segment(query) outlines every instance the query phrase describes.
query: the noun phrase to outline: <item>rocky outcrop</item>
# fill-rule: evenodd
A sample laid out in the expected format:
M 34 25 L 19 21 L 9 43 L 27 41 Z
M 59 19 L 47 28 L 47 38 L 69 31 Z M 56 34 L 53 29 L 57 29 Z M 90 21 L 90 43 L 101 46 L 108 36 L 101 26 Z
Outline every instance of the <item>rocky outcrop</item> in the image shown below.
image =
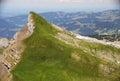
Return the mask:
M 32 19 L 32 14 L 30 13 L 28 17 L 28 22 L 26 26 L 22 29 L 17 32 L 16 33 L 13 38 L 13 40 L 12 38 L 9 42 L 7 39 L 1 39 L 0 42 L 0 47 L 7 47 L 3 52 L 2 56 L 1 54 L 0 57 L 0 81 L 11 81 L 12 79 L 12 75 L 10 74 L 10 70 L 19 62 L 21 55 L 24 50 L 25 46 L 23 45 L 22 41 L 31 35 L 32 35 L 34 28 L 34 23 Z
M 6 48 L 9 44 L 9 40 L 6 38 L 1 38 L 0 41 L 0 48 Z
M 108 76 L 109 74 L 109 76 L 116 71 L 116 75 L 114 75 L 119 77 L 119 72 L 117 72 L 117 68 L 118 70 L 120 67 L 120 53 L 118 52 L 113 51 L 108 48 L 110 50 L 99 49 L 100 46 L 96 46 L 99 45 L 104 46 L 113 47 L 113 49 L 120 49 L 120 48 L 109 44 L 109 43 L 102 41 L 92 38 L 78 35 L 71 32 L 68 32 L 64 30 L 60 31 L 62 32 L 58 32 L 55 36 L 55 38 L 59 39 L 61 41 L 65 42 L 65 43 L 81 49 L 86 53 L 88 53 L 93 56 L 97 58 L 102 60 L 103 62 L 104 63 L 100 63 L 98 67 L 97 67 L 101 75 Z M 71 56 L 74 60 L 78 61 L 82 58 L 76 53 L 72 53 Z M 120 46 L 119 43 L 118 45 Z
M 115 47 L 112 49 L 120 49 L 119 45 L 120 47 L 120 44 L 118 43 L 114 44 L 112 41 L 112 43 L 103 41 L 101 40 L 97 40 L 97 39 L 84 36 L 83 36 L 76 34 L 75 34 L 71 32 L 71 33 L 64 30 L 63 29 L 64 33 L 62 32 L 63 33 L 60 32 L 56 34 L 55 38 L 56 38 L 66 43 L 67 44 L 69 44 L 76 47 L 80 48 L 85 52 L 88 52 L 95 56 L 99 57 L 101 59 L 105 60 L 109 62 L 113 62 L 117 64 L 120 64 L 120 54 L 118 53 L 114 53 L 113 51 L 109 50 L 108 51 L 104 50 L 98 50 L 100 49 L 96 47 L 98 46 L 94 46 L 94 48 L 90 47 L 83 46 L 81 47 L 81 43 L 79 42 L 84 41 L 87 43 L 88 42 L 89 43 L 102 44 L 100 45 Z

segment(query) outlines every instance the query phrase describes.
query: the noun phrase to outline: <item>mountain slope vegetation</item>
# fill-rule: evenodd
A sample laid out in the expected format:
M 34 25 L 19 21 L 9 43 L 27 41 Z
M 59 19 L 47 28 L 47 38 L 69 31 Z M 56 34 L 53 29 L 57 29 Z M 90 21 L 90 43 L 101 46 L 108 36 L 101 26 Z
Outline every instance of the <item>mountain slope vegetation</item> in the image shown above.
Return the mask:
M 11 72 L 13 75 L 13 81 L 118 81 L 120 80 L 120 76 L 119 75 L 120 71 L 119 64 L 118 64 L 114 61 L 109 60 L 100 58 L 101 57 L 97 56 L 97 53 L 104 52 L 104 54 L 111 53 L 119 56 L 120 50 L 116 48 L 110 46 L 106 46 L 101 44 L 89 42 L 82 40 L 77 39 L 72 35 L 68 31 L 60 29 L 55 27 L 51 24 L 47 22 L 44 18 L 33 12 L 30 12 L 31 16 L 32 14 L 32 20 L 30 21 L 33 21 L 35 29 L 32 35 L 23 41 L 24 45 L 25 45 L 25 49 L 22 55 L 20 62 L 13 68 Z M 96 49 L 96 53 L 92 51 Z M 63 36 L 67 35 L 66 36 L 66 37 Z

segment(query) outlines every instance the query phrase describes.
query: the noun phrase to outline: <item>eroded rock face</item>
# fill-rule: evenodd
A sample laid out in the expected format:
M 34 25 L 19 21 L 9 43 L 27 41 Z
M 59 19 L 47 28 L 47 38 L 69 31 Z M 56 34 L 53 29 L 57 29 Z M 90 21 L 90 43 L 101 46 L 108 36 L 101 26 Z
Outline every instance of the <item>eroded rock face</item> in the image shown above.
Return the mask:
M 6 38 L 1 38 L 0 41 L 0 48 L 6 48 L 9 44 L 9 40 Z
M 32 14 L 29 14 L 28 18 L 28 22 L 26 26 L 22 29 L 17 32 L 16 33 L 13 38 L 14 39 L 12 39 L 9 41 L 6 39 L 5 38 L 0 40 L 0 47 L 7 47 L 3 52 L 2 56 L 1 54 L 0 57 L 0 81 L 12 81 L 12 75 L 10 73 L 11 68 L 15 66 L 19 61 L 21 56 L 21 54 L 24 50 L 24 44 L 23 46 L 22 41 L 31 35 L 32 35 L 34 28 L 34 23 L 32 19 Z
M 14 36 L 13 38 L 15 41 L 13 42 L 21 41 L 30 36 L 33 32 L 35 27 L 34 28 L 34 23 L 32 18 L 32 14 L 29 14 L 28 17 L 28 22 L 26 26 L 22 29 L 17 32 Z
M 0 81 L 1 81 L 3 76 L 4 76 L 5 73 L 9 73 L 8 72 L 7 68 L 4 68 L 3 64 L 0 64 Z
M 28 30 L 30 33 L 33 33 L 34 27 L 34 22 L 32 18 L 32 14 L 29 14 L 28 19 L 28 24 L 27 22 Z

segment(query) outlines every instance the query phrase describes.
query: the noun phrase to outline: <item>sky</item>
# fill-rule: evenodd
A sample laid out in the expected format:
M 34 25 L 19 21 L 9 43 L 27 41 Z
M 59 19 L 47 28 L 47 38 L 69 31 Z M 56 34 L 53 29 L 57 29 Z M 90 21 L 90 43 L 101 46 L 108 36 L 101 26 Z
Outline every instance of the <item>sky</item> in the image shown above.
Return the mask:
M 105 10 L 115 9 L 119 8 L 118 2 L 116 2 L 120 0 L 0 0 L 0 12 L 5 14 L 6 13 L 20 14 L 27 13 L 30 11 L 36 11 L 40 13 L 44 12 L 57 11 L 73 12 L 82 11 L 93 11 L 93 12 Z

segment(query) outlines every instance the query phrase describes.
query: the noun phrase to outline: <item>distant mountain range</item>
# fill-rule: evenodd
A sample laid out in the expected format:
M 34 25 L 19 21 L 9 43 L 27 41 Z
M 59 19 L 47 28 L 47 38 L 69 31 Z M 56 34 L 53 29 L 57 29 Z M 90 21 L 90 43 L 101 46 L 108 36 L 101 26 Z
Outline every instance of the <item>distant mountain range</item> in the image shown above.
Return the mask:
M 98 34 L 99 35 L 103 34 L 108 35 L 117 34 L 120 29 L 120 10 L 108 10 L 106 11 L 94 13 L 92 12 L 81 12 L 71 13 L 59 12 L 55 12 L 41 13 L 42 16 L 46 18 L 49 22 L 53 23 L 66 29 L 82 35 L 94 35 Z M 0 20 L 0 37 L 7 37 L 11 38 L 17 30 L 18 30 L 25 24 L 27 19 L 27 15 L 22 15 L 18 16 L 12 17 L 1 19 Z

